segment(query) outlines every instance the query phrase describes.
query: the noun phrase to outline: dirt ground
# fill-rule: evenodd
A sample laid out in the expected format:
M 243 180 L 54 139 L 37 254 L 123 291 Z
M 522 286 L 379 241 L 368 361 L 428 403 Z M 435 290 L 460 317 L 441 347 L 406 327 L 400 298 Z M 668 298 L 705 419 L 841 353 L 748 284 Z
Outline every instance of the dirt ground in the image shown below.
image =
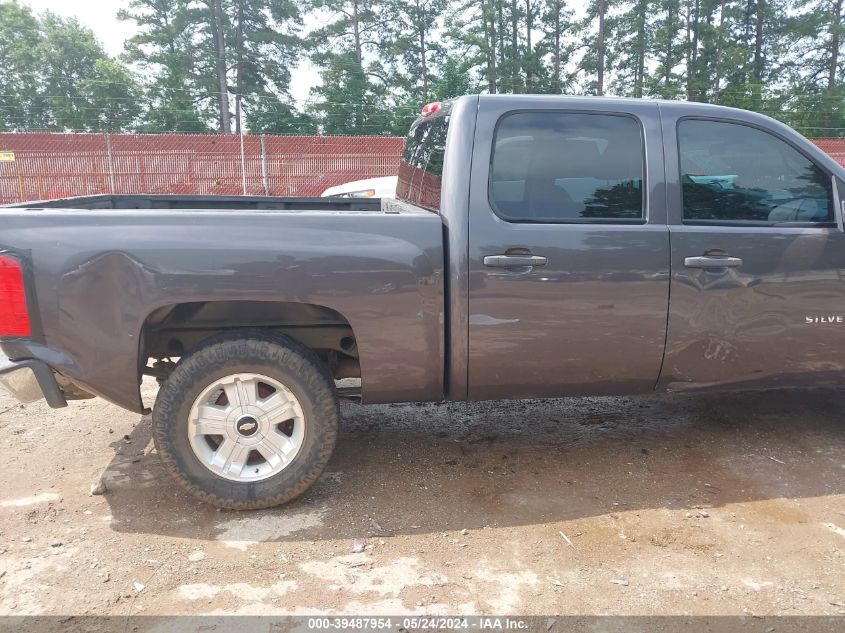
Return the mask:
M 361 406 L 347 403 L 336 453 L 325 475 L 304 497 L 282 508 L 250 513 L 219 511 L 198 503 L 173 484 L 151 446 L 149 420 L 95 399 L 52 412 L 44 403 L 22 406 L 0 395 L 0 614 L 158 615 L 163 614 L 636 614 L 833 615 L 845 613 L 845 407 L 841 393 L 817 391 L 719 395 L 682 395 L 446 405 Z M 102 497 L 88 494 L 101 475 L 109 490 Z M 154 397 L 154 385 L 145 384 L 145 398 Z

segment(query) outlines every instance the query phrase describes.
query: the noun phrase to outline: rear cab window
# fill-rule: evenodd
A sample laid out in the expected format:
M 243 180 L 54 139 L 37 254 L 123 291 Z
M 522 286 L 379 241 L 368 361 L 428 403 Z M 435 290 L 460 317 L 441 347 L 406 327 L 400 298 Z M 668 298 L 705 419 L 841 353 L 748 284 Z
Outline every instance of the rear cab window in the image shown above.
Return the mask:
M 496 129 L 489 183 L 489 199 L 495 213 L 507 222 L 560 223 L 641 223 L 645 221 L 643 139 L 641 126 L 635 118 L 627 115 L 553 111 L 534 111 L 509 113 L 501 119 Z
M 423 118 L 414 123 L 408 135 L 399 168 L 396 198 L 435 212 L 440 212 L 440 205 L 444 156 L 449 123 L 448 104 L 444 104 L 440 113 L 430 118 Z
M 738 122 L 697 119 L 681 119 L 678 124 L 678 137 L 684 224 L 746 225 L 769 226 L 788 224 L 803 224 L 835 226 L 831 176 L 793 146 L 769 132 Z

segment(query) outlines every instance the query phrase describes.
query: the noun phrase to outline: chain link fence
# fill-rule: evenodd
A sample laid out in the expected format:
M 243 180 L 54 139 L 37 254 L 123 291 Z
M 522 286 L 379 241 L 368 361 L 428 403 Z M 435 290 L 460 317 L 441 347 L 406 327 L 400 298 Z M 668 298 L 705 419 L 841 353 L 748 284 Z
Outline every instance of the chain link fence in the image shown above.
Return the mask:
M 403 146 L 403 138 L 376 136 L 259 136 L 166 134 L 50 133 L 0 133 L 0 204 L 73 196 L 115 193 L 167 193 L 189 195 L 233 195 L 318 196 L 328 187 L 363 178 L 396 175 Z M 845 166 L 845 139 L 813 139 L 814 143 L 840 163 Z
M 357 179 L 396 175 L 403 146 L 403 138 L 374 136 L 259 136 L 166 134 L 0 133 L 0 204 L 82 195 L 117 193 L 168 193 L 190 195 L 224 194 L 229 195 L 318 196 L 328 187 Z
M 835 160 L 841 165 L 845 166 L 845 138 L 815 138 L 817 139 L 809 139 L 821 149 Z

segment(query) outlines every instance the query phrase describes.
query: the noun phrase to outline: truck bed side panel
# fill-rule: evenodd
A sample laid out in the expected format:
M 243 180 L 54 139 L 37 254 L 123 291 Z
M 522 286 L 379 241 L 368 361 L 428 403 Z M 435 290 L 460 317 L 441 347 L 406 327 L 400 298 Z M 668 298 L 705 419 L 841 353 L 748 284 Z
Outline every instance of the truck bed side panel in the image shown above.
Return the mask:
M 14 210 L 0 211 L 0 248 L 16 252 L 32 262 L 35 296 L 43 336 L 37 340 L 4 345 L 10 356 L 40 358 L 75 382 L 117 404 L 136 411 L 142 410 L 139 392 L 139 340 L 145 319 L 157 308 L 178 303 L 223 300 L 304 302 L 332 308 L 346 318 L 358 339 L 364 402 L 424 401 L 443 398 L 443 269 L 442 226 L 439 217 L 430 213 L 389 214 L 345 212 L 88 211 Z

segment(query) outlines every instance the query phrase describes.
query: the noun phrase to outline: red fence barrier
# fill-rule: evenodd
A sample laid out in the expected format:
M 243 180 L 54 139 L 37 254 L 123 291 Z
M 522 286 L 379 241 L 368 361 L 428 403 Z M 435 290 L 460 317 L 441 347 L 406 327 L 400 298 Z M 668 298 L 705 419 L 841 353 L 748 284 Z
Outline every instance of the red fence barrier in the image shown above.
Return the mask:
M 816 139 L 811 139 L 812 142 L 829 155 L 841 165 L 845 166 L 845 138 L 818 138 Z
M 242 194 L 245 188 L 248 195 L 319 195 L 327 187 L 362 178 L 396 175 L 404 140 L 398 137 L 282 136 L 244 136 L 242 159 L 240 137 L 232 135 L 184 135 L 0 133 L 0 204 L 69 196 L 116 193 Z
M 241 138 L 233 135 L 187 135 L 0 133 L 0 204 L 79 195 L 120 193 L 242 194 L 246 179 L 246 193 L 252 195 L 318 195 L 327 187 L 362 178 L 396 175 L 404 140 L 398 137 L 286 136 L 245 136 L 243 140 L 243 161 L 241 157 Z M 814 139 L 814 143 L 845 166 L 845 139 Z

